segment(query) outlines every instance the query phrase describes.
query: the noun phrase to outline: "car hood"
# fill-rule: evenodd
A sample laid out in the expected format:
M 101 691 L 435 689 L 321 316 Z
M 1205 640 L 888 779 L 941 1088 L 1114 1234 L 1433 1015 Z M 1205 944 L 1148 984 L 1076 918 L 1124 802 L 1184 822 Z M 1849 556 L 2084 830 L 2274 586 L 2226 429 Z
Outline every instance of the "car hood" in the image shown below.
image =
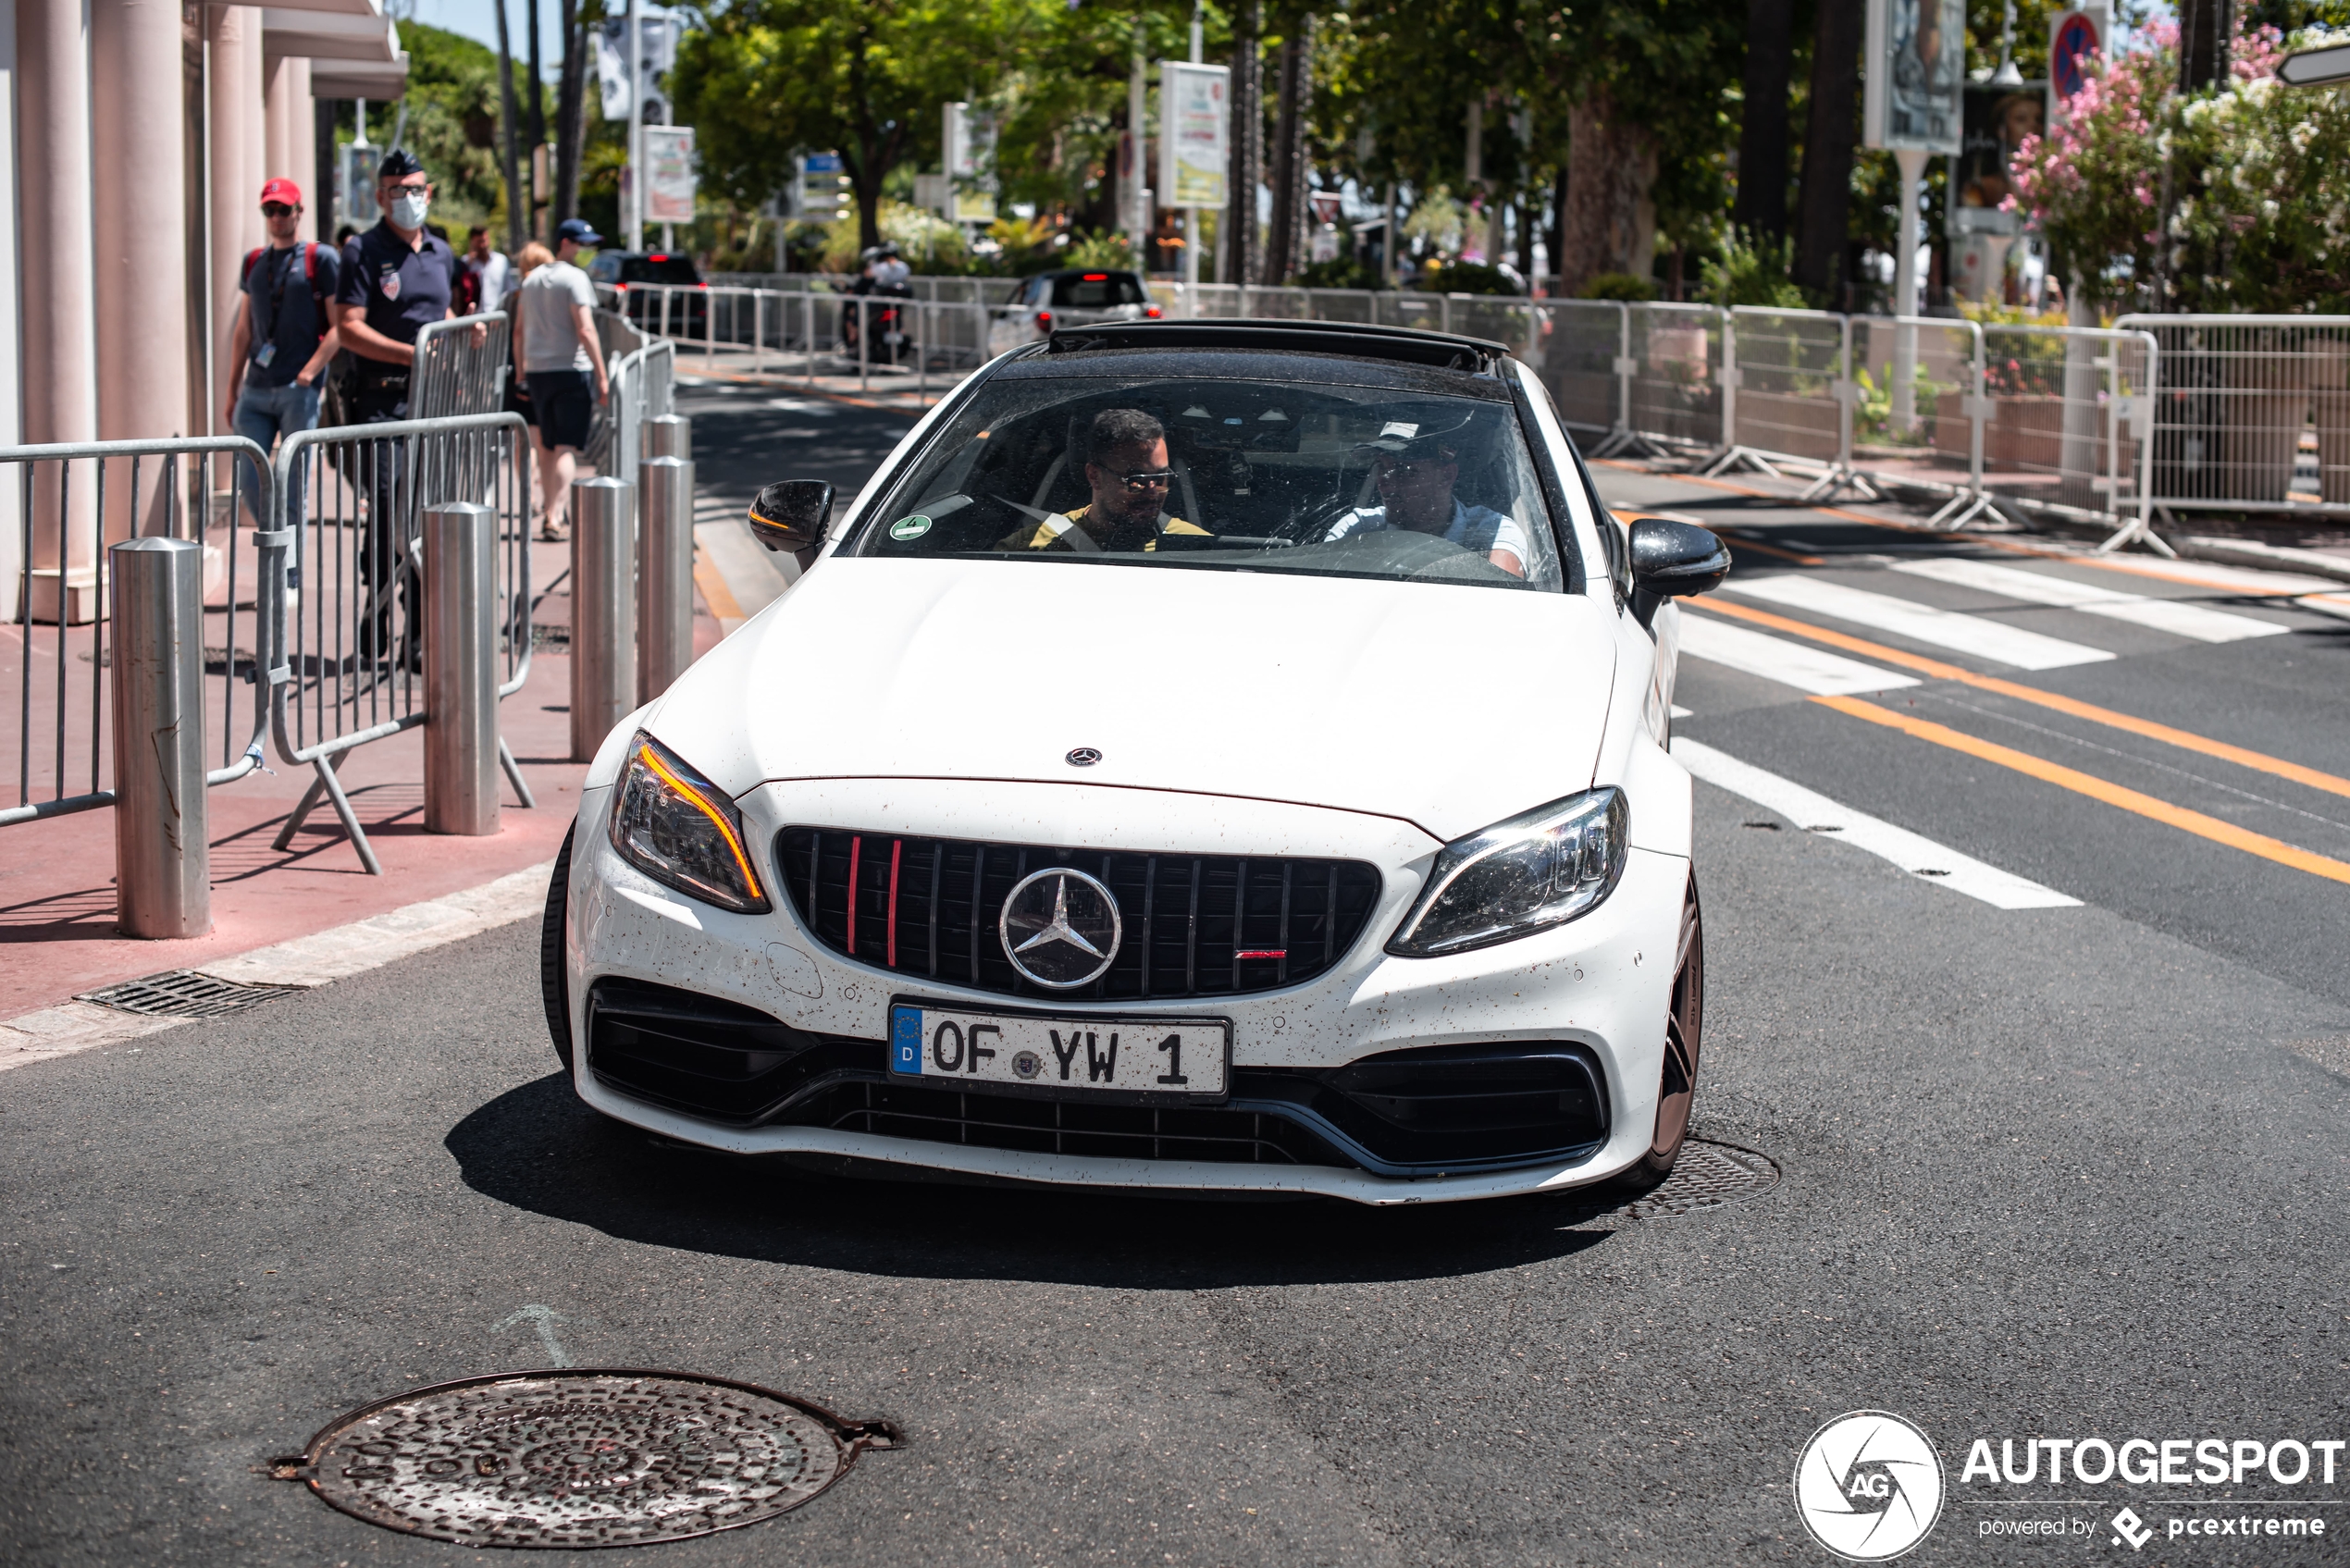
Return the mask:
M 1606 605 L 1579 596 L 1268 574 L 1037 562 L 916 562 L 831 558 L 690 670 L 657 709 L 653 732 L 732 794 L 790 778 L 928 777 L 1136 787 L 1292 802 L 1404 818 L 1445 841 L 1590 785 L 1607 713 L 1614 658 Z M 1079 747 L 1102 754 L 1089 768 L 1065 759 Z

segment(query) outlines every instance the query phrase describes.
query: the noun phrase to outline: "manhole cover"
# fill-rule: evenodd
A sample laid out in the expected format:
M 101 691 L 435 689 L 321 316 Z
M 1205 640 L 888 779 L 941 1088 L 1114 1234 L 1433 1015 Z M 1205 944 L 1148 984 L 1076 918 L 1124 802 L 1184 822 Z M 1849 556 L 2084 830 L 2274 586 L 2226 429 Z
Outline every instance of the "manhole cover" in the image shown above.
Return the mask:
M 211 1018 L 239 1011 L 292 994 L 296 988 L 270 985 L 252 985 L 222 980 L 192 970 L 174 970 L 125 982 L 79 995 L 75 998 L 143 1015 L 191 1018 Z
M 365 1521 L 404 1532 L 478 1547 L 574 1549 L 645 1544 L 694 1537 L 772 1518 L 812 1499 L 847 1473 L 862 1448 L 894 1446 L 897 1430 L 885 1423 L 854 1423 L 790 1395 L 728 1380 L 652 1370 L 580 1370 L 467 1378 L 394 1397 L 342 1416 L 315 1436 L 301 1457 L 277 1463 L 276 1475 L 306 1481 L 330 1505 Z
M 1775 1164 L 1761 1154 L 1734 1145 L 1691 1139 L 1685 1145 L 1672 1175 L 1652 1191 L 1625 1206 L 1621 1213 L 1641 1218 L 1676 1216 L 1751 1198 L 1775 1186 L 1780 1175 Z

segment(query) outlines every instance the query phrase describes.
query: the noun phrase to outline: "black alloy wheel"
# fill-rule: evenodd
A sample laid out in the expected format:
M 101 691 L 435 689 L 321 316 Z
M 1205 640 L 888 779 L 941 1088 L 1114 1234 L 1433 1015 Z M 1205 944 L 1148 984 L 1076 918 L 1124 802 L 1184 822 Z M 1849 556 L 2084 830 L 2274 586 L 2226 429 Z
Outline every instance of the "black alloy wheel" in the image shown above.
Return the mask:
M 574 822 L 556 858 L 542 920 L 540 969 L 543 1006 L 554 1049 L 566 1072 L 572 1069 L 574 1056 L 570 1028 L 564 952 L 568 883 L 571 855 L 577 824 Z
M 1666 1024 L 1666 1035 L 1651 1147 L 1618 1179 L 1619 1185 L 1633 1191 L 1647 1191 L 1663 1183 L 1675 1167 L 1688 1134 L 1701 1055 L 1704 985 L 1701 911 L 1693 876 L 1681 917 Z

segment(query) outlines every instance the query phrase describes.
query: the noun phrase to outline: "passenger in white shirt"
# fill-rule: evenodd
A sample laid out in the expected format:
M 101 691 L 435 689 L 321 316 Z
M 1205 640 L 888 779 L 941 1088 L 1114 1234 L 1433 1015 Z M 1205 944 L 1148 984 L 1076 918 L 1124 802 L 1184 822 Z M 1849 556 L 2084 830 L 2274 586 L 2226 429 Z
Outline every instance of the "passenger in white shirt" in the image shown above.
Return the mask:
M 1440 435 L 1420 436 L 1417 426 L 1390 423 L 1377 440 L 1363 444 L 1372 456 L 1380 505 L 1354 509 L 1342 517 L 1325 536 L 1326 541 L 1394 527 L 1441 537 L 1522 579 L 1531 552 L 1523 525 L 1504 513 L 1462 502 L 1453 493 L 1459 471 L 1458 450 Z

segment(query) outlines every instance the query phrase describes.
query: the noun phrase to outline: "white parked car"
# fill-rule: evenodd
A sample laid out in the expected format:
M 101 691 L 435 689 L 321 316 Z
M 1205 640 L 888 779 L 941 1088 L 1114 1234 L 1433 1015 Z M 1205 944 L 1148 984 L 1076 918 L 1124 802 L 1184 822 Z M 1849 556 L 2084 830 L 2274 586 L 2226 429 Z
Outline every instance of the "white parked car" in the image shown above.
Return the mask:
M 1146 280 L 1128 270 L 1069 268 L 1025 278 L 1013 285 L 1006 301 L 990 311 L 988 351 L 992 356 L 1044 340 L 1055 330 L 1114 321 L 1160 319 L 1163 308 L 1151 297 Z
M 1703 964 L 1688 774 L 1667 755 L 1679 596 L 1718 584 L 1729 556 L 1702 528 L 1609 516 L 1536 377 L 1498 343 L 1332 324 L 1141 322 L 1063 331 L 996 360 L 923 417 L 835 523 L 829 485 L 785 480 L 761 494 L 753 531 L 810 564 L 789 591 L 612 733 L 594 762 L 549 901 L 543 969 L 550 1029 L 580 1096 L 601 1113 L 678 1141 L 869 1175 L 909 1167 L 971 1179 L 1324 1194 L 1384 1204 L 1664 1179 L 1682 1147 L 1700 1063 Z

